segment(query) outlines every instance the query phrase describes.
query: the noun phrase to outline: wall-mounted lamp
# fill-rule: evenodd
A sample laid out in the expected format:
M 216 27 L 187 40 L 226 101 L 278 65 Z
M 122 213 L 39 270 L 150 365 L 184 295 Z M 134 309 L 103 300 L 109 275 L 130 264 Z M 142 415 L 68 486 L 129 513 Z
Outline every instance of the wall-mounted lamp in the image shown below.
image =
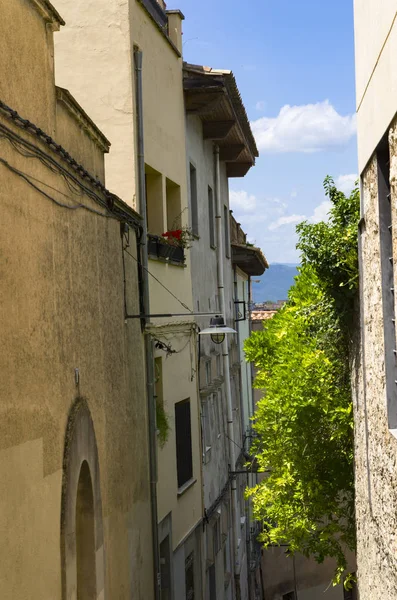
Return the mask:
M 223 316 L 218 315 L 210 319 L 210 327 L 199 332 L 199 335 L 210 335 L 212 342 L 216 344 L 220 344 L 224 341 L 226 334 L 234 334 L 238 333 L 232 328 L 226 327 L 225 322 Z

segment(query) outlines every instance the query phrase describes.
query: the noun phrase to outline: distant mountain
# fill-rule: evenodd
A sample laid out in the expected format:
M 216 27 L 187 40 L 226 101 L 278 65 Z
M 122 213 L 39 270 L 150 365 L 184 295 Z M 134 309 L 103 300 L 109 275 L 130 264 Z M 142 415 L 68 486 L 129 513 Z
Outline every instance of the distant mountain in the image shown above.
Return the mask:
M 288 290 L 294 283 L 294 277 L 298 274 L 297 267 L 300 265 L 288 263 L 272 263 L 262 276 L 259 279 L 260 283 L 255 282 L 256 278 L 254 278 L 254 283 L 252 284 L 253 296 L 253 302 L 263 302 L 267 300 L 275 302 L 278 300 L 286 300 L 288 296 Z

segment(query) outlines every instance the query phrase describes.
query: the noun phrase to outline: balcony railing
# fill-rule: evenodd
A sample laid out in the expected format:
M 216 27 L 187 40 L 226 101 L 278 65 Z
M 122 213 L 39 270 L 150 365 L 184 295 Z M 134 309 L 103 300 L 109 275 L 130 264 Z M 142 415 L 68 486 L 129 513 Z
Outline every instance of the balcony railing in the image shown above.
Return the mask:
M 160 237 L 152 234 L 148 234 L 148 253 L 149 257 L 153 258 L 160 259 L 167 261 L 172 264 L 183 265 L 185 261 L 185 257 L 184 248 L 179 246 L 175 246 L 168 243 Z

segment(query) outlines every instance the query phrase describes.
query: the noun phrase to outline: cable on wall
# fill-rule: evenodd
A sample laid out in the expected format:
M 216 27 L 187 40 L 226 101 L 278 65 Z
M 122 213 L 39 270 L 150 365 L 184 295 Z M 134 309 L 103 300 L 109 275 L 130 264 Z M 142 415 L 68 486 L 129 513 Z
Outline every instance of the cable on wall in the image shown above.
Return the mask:
M 180 305 L 188 311 L 192 316 L 194 313 L 192 309 L 191 309 L 182 301 L 168 288 L 152 273 L 145 267 L 142 266 L 150 276 L 160 284 L 172 297 L 178 301 Z M 137 258 L 132 255 L 131 253 L 126 250 L 125 251 L 126 253 L 137 262 L 138 262 Z
M 28 184 L 33 188 L 55 204 L 59 207 L 71 210 L 83 209 L 95 214 L 104 218 L 108 218 L 115 219 L 112 215 L 108 215 L 94 209 L 86 205 L 80 203 L 75 205 L 69 205 L 61 202 L 57 200 L 39 187 L 31 180 L 29 175 L 23 172 L 9 164 L 6 160 L 0 157 L 0 163 L 4 165 L 8 169 L 15 174 L 21 178 Z M 36 180 L 45 185 L 47 184 L 41 181 L 36 179 Z

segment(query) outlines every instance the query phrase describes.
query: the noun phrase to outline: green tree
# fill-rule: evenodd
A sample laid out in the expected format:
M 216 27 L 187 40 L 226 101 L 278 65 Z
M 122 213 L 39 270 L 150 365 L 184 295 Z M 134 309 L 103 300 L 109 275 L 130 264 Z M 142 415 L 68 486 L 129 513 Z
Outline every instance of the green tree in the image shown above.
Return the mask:
M 353 452 L 353 424 L 350 379 L 349 353 L 358 283 L 357 244 L 357 227 L 359 216 L 359 194 L 356 188 L 348 198 L 337 190 L 332 179 L 327 177 L 323 186 L 331 202 L 329 221 L 316 224 L 305 222 L 297 227 L 302 263 L 286 304 L 271 320 L 267 321 L 263 330 L 252 334 L 245 347 L 247 357 L 258 369 L 256 387 L 264 390 L 264 396 L 258 404 L 254 422 L 256 433 L 254 453 L 262 470 L 269 471 L 264 481 L 247 492 L 252 496 L 255 516 L 265 524 L 261 538 L 264 545 L 287 544 L 291 554 L 298 551 L 321 562 L 328 556 L 336 560 L 334 583 L 339 582 L 347 566 L 345 551 L 355 549 Z

